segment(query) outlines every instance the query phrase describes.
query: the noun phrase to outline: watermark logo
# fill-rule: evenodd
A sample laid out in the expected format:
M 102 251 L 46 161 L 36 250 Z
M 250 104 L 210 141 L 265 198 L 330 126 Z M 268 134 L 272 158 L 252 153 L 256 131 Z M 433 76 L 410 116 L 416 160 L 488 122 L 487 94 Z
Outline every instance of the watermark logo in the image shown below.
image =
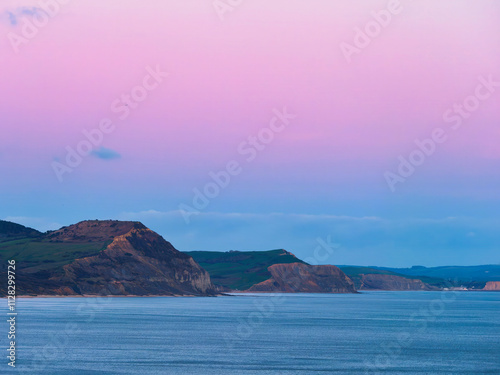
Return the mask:
M 182 203 L 177 207 L 188 225 L 191 220 L 191 216 L 200 214 L 202 210 L 206 209 L 212 200 L 218 197 L 221 191 L 227 188 L 234 177 L 242 173 L 243 169 L 242 162 L 235 160 L 229 160 L 224 169 L 214 172 L 212 171 L 208 173 L 210 180 L 202 188 L 193 188 L 193 197 L 190 204 Z M 275 138 L 277 134 L 285 130 L 296 116 L 295 114 L 289 113 L 285 106 L 282 110 L 274 109 L 273 111 L 274 115 L 267 126 L 261 129 L 256 135 L 252 135 L 238 145 L 237 150 L 238 154 L 243 157 L 245 162 L 249 163 L 255 160 L 260 152 L 264 150 Z
M 372 19 L 367 22 L 363 28 L 357 27 L 354 30 L 354 35 L 352 43 L 342 42 L 339 46 L 347 62 L 350 63 L 354 54 L 359 54 L 370 45 L 372 41 L 380 35 L 384 29 L 388 27 L 392 21 L 394 16 L 400 14 L 403 9 L 399 0 L 390 0 L 388 3 L 386 8 L 379 11 L 372 11 L 371 13 Z
M 275 310 L 287 300 L 289 294 L 285 293 L 274 293 L 270 296 L 267 296 L 262 298 L 258 298 L 253 301 L 254 311 L 250 312 L 245 319 L 239 318 L 236 332 L 231 333 L 226 331 L 223 334 L 226 345 L 229 349 L 233 349 L 238 344 L 242 344 L 247 339 L 253 335 L 256 329 L 264 323 L 265 319 L 270 318 L 275 312 Z M 316 238 L 317 245 L 315 248 L 312 256 L 305 259 L 306 262 L 312 265 L 316 265 L 320 262 L 323 262 L 330 258 L 340 246 L 332 243 L 331 236 L 327 236 L 326 240 L 320 237 Z M 303 280 L 289 271 L 285 270 L 282 277 L 294 293 L 300 291 L 303 284 Z
M 68 4 L 71 0 L 42 0 L 38 2 L 38 7 L 34 7 L 32 11 L 25 13 L 20 22 L 20 34 L 13 32 L 8 32 L 7 37 L 15 53 L 19 53 L 21 46 L 28 44 L 32 40 L 39 34 L 40 30 L 47 26 L 51 19 L 55 18 L 61 12 L 61 6 Z
M 423 165 L 427 158 L 431 156 L 436 152 L 438 145 L 446 142 L 449 138 L 446 128 L 438 127 L 432 131 L 431 136 L 422 140 L 417 139 L 414 141 L 416 148 L 409 153 L 408 158 L 401 155 L 398 158 L 398 166 L 396 171 L 388 171 L 384 172 L 384 178 L 391 192 L 395 192 L 397 184 L 403 183 L 414 174 L 419 166 Z M 500 81 L 495 81 L 492 75 L 488 75 L 488 79 L 482 76 L 478 77 L 479 84 L 475 88 L 474 93 L 468 96 L 460 103 L 454 103 L 452 107 L 446 110 L 443 115 L 444 122 L 451 124 L 451 130 L 455 131 L 460 129 L 466 119 L 470 118 L 472 114 L 479 109 L 481 103 L 489 99 L 500 85 Z
M 216 13 L 221 21 L 224 21 L 226 13 L 231 13 L 237 8 L 245 1 L 243 0 L 214 0 L 212 4 Z
M 413 344 L 414 339 L 409 329 L 399 333 L 394 340 L 380 344 L 381 354 L 376 355 L 372 360 L 364 360 L 365 369 L 364 374 L 377 374 L 386 371 L 403 352 Z M 433 298 L 427 305 L 419 307 L 419 310 L 412 313 L 408 319 L 408 322 L 411 328 L 417 329 L 417 333 L 422 334 L 427 330 L 430 323 L 436 322 L 439 317 L 446 311 L 447 306 L 456 300 L 459 292 L 455 291 L 447 291 L 439 293 L 439 298 Z M 453 287 L 453 284 L 448 282 L 448 286 Z

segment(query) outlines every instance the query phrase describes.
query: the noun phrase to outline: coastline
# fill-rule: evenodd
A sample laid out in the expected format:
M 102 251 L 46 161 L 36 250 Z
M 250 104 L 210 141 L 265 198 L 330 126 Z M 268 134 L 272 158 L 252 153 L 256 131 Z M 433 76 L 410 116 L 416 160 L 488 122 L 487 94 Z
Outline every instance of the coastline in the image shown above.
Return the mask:
M 236 297 L 242 295 L 274 294 L 278 295 L 283 294 L 291 295 L 296 294 L 312 294 L 339 295 L 350 294 L 348 295 L 358 294 L 362 294 L 366 292 L 500 292 L 497 290 L 432 290 L 428 291 L 424 290 L 361 290 L 356 293 L 314 293 L 292 292 L 251 292 L 241 291 L 228 292 L 211 296 L 191 295 L 24 295 L 16 296 L 16 299 L 48 298 L 99 298 L 97 297 L 106 298 L 143 298 L 154 297 L 177 298 L 181 297 L 194 298 L 231 297 Z M 8 299 L 2 296 L 0 299 Z
M 109 297 L 114 298 L 137 297 L 135 298 L 156 297 L 170 297 L 174 298 L 181 297 L 187 297 L 191 298 L 196 297 L 203 297 L 201 298 L 224 296 L 222 293 L 217 295 L 210 296 L 194 295 L 20 295 L 16 296 L 16 299 L 22 299 L 27 298 L 25 299 L 36 298 L 99 298 L 97 297 L 107 298 Z M 0 299 L 6 299 L 9 297 L 0 297 Z

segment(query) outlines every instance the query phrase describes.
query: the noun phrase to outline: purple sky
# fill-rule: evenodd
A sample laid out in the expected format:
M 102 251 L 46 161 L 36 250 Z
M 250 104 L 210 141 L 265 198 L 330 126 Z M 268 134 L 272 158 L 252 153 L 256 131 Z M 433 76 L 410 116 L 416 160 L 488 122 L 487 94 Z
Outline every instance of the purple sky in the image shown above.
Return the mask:
M 73 0 L 50 10 L 52 17 L 46 17 L 39 1 L 7 0 L 0 5 L 1 123 L 0 160 L 0 217 L 45 230 L 91 218 L 141 220 L 181 250 L 211 250 L 284 248 L 304 258 L 311 255 L 317 239 L 330 237 L 342 247 L 324 263 L 385 265 L 390 266 L 498 263 L 500 183 L 500 3 L 494 0 L 466 1 L 363 1 L 299 0 L 247 1 L 220 15 L 210 1 Z M 108 132 L 96 137 L 88 155 L 77 158 L 74 166 L 68 165 L 68 150 L 85 149 L 83 131 L 92 132 L 108 119 Z M 224 170 L 232 160 L 238 168 L 226 186 L 213 190 L 211 174 Z M 209 204 L 197 207 L 192 198 L 205 189 L 214 196 L 201 201 Z M 186 222 L 180 208 L 199 211 Z M 419 150 L 417 143 L 428 145 L 428 155 Z M 286 109 L 289 120 L 275 116 Z M 367 47 L 355 43 L 368 38 Z M 346 58 L 345 49 L 357 50 Z M 374 36 L 359 36 L 360 29 Z

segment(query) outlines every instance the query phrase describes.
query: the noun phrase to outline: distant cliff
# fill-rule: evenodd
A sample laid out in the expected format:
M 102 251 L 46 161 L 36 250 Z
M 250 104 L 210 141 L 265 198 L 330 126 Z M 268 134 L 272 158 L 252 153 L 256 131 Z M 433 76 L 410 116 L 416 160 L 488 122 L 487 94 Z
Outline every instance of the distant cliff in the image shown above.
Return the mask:
M 291 263 L 289 264 L 276 264 L 269 267 L 268 269 L 272 276 L 271 278 L 255 285 L 248 289 L 248 291 L 255 292 L 288 292 L 292 293 L 296 292 L 311 293 L 357 293 L 352 281 L 337 267 L 330 265 L 309 265 L 301 263 Z
M 500 281 L 491 281 L 487 282 L 483 290 L 492 291 L 500 291 Z
M 500 265 L 479 265 L 477 266 L 449 266 L 431 267 L 415 266 L 408 268 L 371 267 L 372 269 L 380 271 L 388 271 L 400 275 L 415 279 L 416 278 L 421 279 L 425 282 L 434 283 L 432 279 L 438 280 L 438 279 L 450 281 L 455 280 L 457 281 L 458 285 L 464 285 L 475 282 L 479 285 L 479 282 L 496 281 L 500 280 Z
M 236 251 L 222 252 L 196 251 L 187 253 L 209 272 L 212 280 L 219 291 L 299 292 L 344 293 L 352 293 L 356 292 L 352 281 L 337 267 L 328 265 L 322 266 L 311 266 L 301 260 L 290 252 L 283 249 L 266 251 Z
M 339 266 L 339 268 L 349 276 L 358 290 L 392 290 L 396 291 L 415 290 L 440 290 L 445 286 L 449 286 L 446 280 L 435 278 L 414 276 L 412 277 L 395 273 L 391 271 L 374 267 L 350 266 Z
M 418 279 L 410 279 L 395 275 L 377 274 L 362 274 L 360 284 L 359 290 L 382 290 L 405 291 L 428 290 L 436 290 L 437 288 L 431 286 Z
M 15 259 L 17 264 L 17 294 L 48 295 L 169 295 L 192 295 L 203 296 L 217 294 L 208 273 L 203 269 L 188 255 L 178 251 L 171 244 L 139 222 L 105 221 L 94 220 L 81 222 L 34 238 L 28 237 L 22 240 L 0 242 L 0 252 L 2 258 Z M 0 289 L 1 293 L 5 295 L 5 290 Z

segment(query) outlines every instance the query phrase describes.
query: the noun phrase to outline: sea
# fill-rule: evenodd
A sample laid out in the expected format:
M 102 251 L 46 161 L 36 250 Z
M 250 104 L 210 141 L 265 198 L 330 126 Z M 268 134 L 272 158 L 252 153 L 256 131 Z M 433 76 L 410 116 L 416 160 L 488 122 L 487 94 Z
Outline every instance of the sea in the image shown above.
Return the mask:
M 9 373 L 45 375 L 192 374 L 206 375 L 345 374 L 472 374 L 500 374 L 500 292 L 443 292 L 396 292 L 378 291 L 355 294 L 248 294 L 214 297 L 18 298 L 16 303 L 15 346 L 15 368 L 9 366 L 9 330 L 7 301 L 2 298 L 4 317 L 0 324 L 0 342 L 4 353 L 0 365 L 0 374 Z

